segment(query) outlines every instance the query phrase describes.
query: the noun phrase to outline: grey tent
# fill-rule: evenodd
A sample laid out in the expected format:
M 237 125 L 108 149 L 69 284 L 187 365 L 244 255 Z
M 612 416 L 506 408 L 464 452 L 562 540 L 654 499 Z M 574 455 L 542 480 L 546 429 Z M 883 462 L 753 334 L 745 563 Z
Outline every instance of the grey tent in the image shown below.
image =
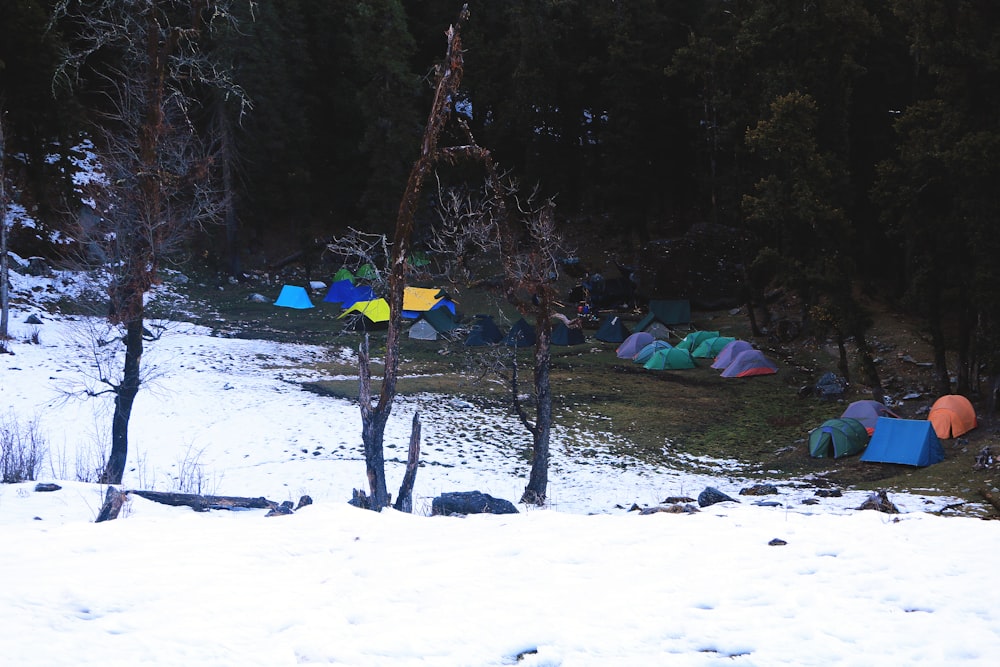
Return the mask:
M 629 336 L 629 332 L 622 321 L 621 317 L 614 315 L 608 315 L 596 333 L 595 338 L 600 341 L 612 343 L 621 343 Z
M 422 340 L 437 340 L 440 336 L 439 332 L 435 329 L 433 325 L 425 319 L 421 317 L 411 325 L 408 331 L 408 336 L 413 339 Z

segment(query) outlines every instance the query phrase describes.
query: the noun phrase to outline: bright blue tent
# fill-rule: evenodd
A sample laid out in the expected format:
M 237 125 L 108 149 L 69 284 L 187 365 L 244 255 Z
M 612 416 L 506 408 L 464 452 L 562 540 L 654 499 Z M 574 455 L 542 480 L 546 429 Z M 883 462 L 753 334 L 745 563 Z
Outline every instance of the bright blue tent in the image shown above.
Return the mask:
M 274 303 L 275 306 L 285 307 L 297 309 L 307 309 L 313 307 L 307 292 L 303 286 L 284 285 L 280 293 L 278 298 Z
M 364 302 L 376 299 L 375 291 L 368 285 L 354 285 L 341 303 L 341 307 L 346 310 L 358 302 Z
M 332 283 L 324 299 L 325 302 L 336 303 L 342 304 L 348 301 L 355 302 L 358 300 L 353 297 L 354 285 L 350 279 L 344 279 Z
M 896 463 L 924 467 L 944 460 L 944 451 L 931 423 L 926 420 L 914 420 L 879 417 L 876 422 L 874 434 L 860 460 L 868 462 Z

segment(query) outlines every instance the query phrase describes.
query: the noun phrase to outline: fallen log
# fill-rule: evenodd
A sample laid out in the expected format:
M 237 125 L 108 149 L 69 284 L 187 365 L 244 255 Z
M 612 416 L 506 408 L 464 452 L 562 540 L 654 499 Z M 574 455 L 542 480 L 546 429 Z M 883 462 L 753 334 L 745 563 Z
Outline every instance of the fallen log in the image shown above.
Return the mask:
M 232 510 L 237 509 L 274 509 L 281 504 L 262 497 L 253 498 L 232 496 L 216 496 L 142 490 L 130 490 L 125 492 L 159 503 L 174 506 L 186 506 L 198 511 L 208 511 L 214 509 Z
M 302 496 L 297 507 L 293 510 L 291 501 L 280 503 L 261 497 L 254 498 L 233 496 L 217 496 L 143 490 L 121 490 L 109 485 L 104 502 L 95 521 L 96 523 L 117 519 L 129 495 L 133 494 L 151 501 L 172 506 L 185 506 L 199 512 L 205 512 L 211 510 L 266 509 L 270 510 L 266 516 L 274 516 L 292 513 L 296 510 L 313 503 L 309 496 Z

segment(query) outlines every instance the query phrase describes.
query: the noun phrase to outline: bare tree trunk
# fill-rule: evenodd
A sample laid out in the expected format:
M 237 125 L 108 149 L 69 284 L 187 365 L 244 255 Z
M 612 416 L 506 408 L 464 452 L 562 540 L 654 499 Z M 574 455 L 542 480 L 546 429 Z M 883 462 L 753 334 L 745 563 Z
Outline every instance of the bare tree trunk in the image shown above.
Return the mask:
M 550 380 L 551 342 L 551 320 L 547 318 L 536 323 L 536 337 L 534 353 L 534 389 L 536 397 L 536 419 L 531 430 L 533 438 L 533 448 L 532 463 L 528 483 L 525 488 L 520 502 L 529 504 L 542 505 L 546 501 L 550 450 L 550 439 L 552 420 L 552 398 Z M 541 310 L 549 310 L 547 303 Z
M 421 431 L 421 424 L 418 410 L 414 415 L 411 428 L 411 436 L 409 445 L 406 471 L 394 506 L 396 510 L 408 513 L 412 513 L 413 508 L 412 495 L 419 463 Z
M 383 446 L 385 426 L 390 415 L 395 397 L 398 374 L 400 338 L 402 331 L 402 314 L 403 294 L 407 277 L 407 262 L 416 212 L 424 182 L 433 168 L 442 158 L 438 148 L 440 136 L 451 114 L 451 105 L 459 88 L 464 65 L 460 35 L 460 27 L 468 15 L 467 6 L 462 9 L 457 23 L 449 27 L 447 52 L 444 63 L 439 66 L 439 76 L 432 105 L 425 128 L 419 157 L 412 166 L 398 211 L 388 274 L 388 300 L 390 313 L 386 343 L 384 375 L 378 403 L 372 407 L 370 393 L 362 387 L 362 393 L 369 393 L 368 399 L 361 397 L 362 436 L 371 495 L 370 508 L 378 512 L 389 504 L 385 481 Z M 363 369 L 360 374 L 370 376 L 370 371 Z
M 8 254 L 7 204 L 5 185 L 5 139 L 3 115 L 5 110 L 0 105 L 0 350 L 4 349 L 4 343 L 9 337 L 8 331 L 9 305 L 9 277 Z
M 112 446 L 106 466 L 101 478 L 101 484 L 121 484 L 126 464 L 128 449 L 128 435 L 129 423 L 133 405 L 141 383 L 140 364 L 143 348 L 143 320 L 141 316 L 129 322 L 126 326 L 126 350 L 123 379 L 115 390 L 115 407 L 112 424 Z

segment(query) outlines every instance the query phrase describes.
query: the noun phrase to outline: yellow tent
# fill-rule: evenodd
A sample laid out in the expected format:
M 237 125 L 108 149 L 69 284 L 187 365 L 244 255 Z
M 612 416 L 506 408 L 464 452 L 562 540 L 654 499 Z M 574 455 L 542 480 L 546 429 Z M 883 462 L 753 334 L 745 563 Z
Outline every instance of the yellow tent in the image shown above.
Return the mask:
M 403 311 L 424 312 L 431 310 L 441 298 L 441 291 L 436 288 L 423 288 L 406 286 L 404 289 L 403 306 Z
M 338 316 L 338 319 L 343 317 L 352 312 L 359 312 L 374 322 L 381 322 L 388 321 L 390 314 L 389 305 L 383 297 L 368 301 L 360 301 L 355 303 Z

